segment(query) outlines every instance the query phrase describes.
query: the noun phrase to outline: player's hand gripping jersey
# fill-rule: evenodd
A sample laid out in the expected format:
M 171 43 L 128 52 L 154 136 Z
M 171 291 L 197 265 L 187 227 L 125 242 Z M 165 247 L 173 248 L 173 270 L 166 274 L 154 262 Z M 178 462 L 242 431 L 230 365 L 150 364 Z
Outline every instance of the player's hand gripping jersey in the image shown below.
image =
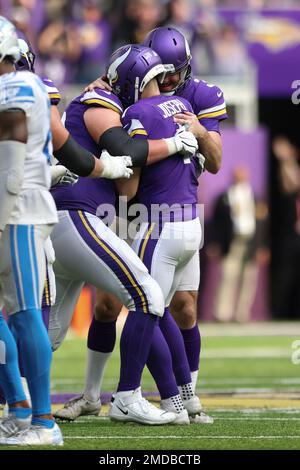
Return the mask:
M 52 197 L 49 191 L 51 181 L 50 166 L 50 157 L 52 153 L 51 134 L 49 125 L 50 103 L 45 87 L 41 81 L 36 75 L 29 72 L 16 72 L 0 76 L 0 83 L 1 90 L 0 101 L 0 112 L 7 111 L 14 109 L 22 109 L 26 115 L 27 120 L 28 138 L 26 146 L 26 153 L 23 185 L 15 206 L 11 214 L 9 221 L 10 224 L 48 224 L 57 222 L 57 217 L 55 205 Z

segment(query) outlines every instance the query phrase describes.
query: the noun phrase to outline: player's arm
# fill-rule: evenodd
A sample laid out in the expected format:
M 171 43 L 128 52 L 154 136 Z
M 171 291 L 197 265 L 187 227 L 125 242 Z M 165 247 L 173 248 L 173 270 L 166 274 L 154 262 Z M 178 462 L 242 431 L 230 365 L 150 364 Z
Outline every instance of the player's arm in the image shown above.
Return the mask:
M 79 144 L 75 141 L 66 128 L 62 124 L 59 112 L 56 106 L 51 106 L 51 125 L 54 155 L 60 163 L 71 171 L 80 176 L 87 176 L 93 178 L 97 178 L 101 177 L 103 170 L 103 162 L 86 150 Z
M 175 115 L 177 116 L 174 119 L 178 124 L 185 125 L 187 129 L 193 133 L 197 139 L 199 147 L 201 153 L 205 158 L 205 167 L 208 172 L 215 174 L 220 170 L 222 158 L 222 144 L 221 137 L 219 133 L 215 131 L 209 131 L 199 122 L 198 117 L 194 114 L 190 112 L 186 112 Z
M 24 172 L 24 163 L 26 154 L 27 130 L 26 116 L 25 112 L 19 109 L 11 109 L 11 110 L 0 112 L 0 237 L 7 223 L 22 187 Z
M 87 128 L 94 141 L 98 143 L 103 148 L 107 149 L 111 155 L 129 155 L 132 159 L 132 163 L 134 167 L 140 167 L 157 162 L 166 158 L 169 156 L 181 151 L 189 144 L 189 136 L 185 135 L 177 135 L 168 139 L 154 140 L 148 140 L 132 139 L 122 127 L 119 114 L 113 110 L 107 108 L 95 107 L 90 107 L 84 114 L 84 121 Z
M 124 179 L 124 178 L 116 180 L 115 182 L 118 192 L 120 196 L 126 196 L 129 201 L 136 195 L 138 189 L 140 177 L 141 169 L 139 168 L 134 168 L 134 170 L 133 175 L 129 178 L 131 179 Z

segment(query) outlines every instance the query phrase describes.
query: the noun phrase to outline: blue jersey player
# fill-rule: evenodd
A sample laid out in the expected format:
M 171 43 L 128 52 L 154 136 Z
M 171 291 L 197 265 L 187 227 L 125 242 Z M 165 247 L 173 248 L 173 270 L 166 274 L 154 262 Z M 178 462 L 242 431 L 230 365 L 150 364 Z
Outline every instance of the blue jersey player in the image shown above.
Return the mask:
M 0 17 L 0 118 L 1 173 L 0 196 L 1 201 L 0 220 L 0 281 L 4 304 L 12 330 L 21 350 L 24 369 L 28 384 L 32 403 L 32 410 L 26 406 L 18 368 L 16 345 L 2 317 L 0 322 L 1 345 L 1 361 L 0 370 L 2 386 L 9 405 L 9 416 L 0 424 L 0 443 L 7 445 L 63 445 L 61 431 L 51 416 L 50 385 L 51 346 L 41 317 L 41 304 L 45 275 L 44 243 L 57 220 L 57 213 L 53 199 L 49 191 L 51 179 L 50 165 L 51 145 L 50 118 L 50 104 L 46 89 L 38 77 L 31 73 L 15 72 L 14 64 L 19 58 L 20 54 L 15 27 L 3 17 Z

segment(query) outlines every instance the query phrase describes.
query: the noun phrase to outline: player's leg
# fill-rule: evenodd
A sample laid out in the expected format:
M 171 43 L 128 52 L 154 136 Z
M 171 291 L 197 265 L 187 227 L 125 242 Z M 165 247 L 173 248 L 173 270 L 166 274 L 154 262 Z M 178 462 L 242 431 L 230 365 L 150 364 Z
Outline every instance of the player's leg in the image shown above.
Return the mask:
M 184 343 L 186 354 L 188 359 L 192 383 L 191 386 L 194 397 L 191 397 L 189 403 L 185 406 L 190 407 L 190 415 L 191 422 L 198 423 L 213 423 L 213 418 L 207 415 L 202 409 L 201 402 L 196 394 L 196 387 L 199 369 L 200 354 L 201 346 L 201 338 L 197 321 L 197 306 L 198 288 L 200 280 L 200 275 L 199 252 L 195 252 L 194 255 L 186 266 L 183 271 L 175 293 L 172 298 L 170 309 L 177 324 L 180 328 Z M 187 386 L 179 387 L 182 396 L 189 394 L 190 384 L 187 384 Z M 192 412 L 198 409 L 197 413 Z
M 49 321 L 51 306 L 54 305 L 56 293 L 56 284 L 55 277 L 53 269 L 53 264 L 55 260 L 55 255 L 51 240 L 49 236 L 45 242 L 44 248 L 45 248 L 46 275 L 46 279 L 42 299 L 42 318 L 46 328 L 48 331 L 49 325 Z M 25 377 L 22 361 L 21 353 L 18 350 L 19 362 L 19 366 L 23 388 L 27 399 L 31 407 L 31 402 L 29 390 L 26 378 Z
M 181 331 L 185 346 L 186 353 L 188 360 L 191 373 L 193 388 L 195 393 L 199 368 L 201 345 L 201 338 L 197 321 L 197 311 L 198 289 L 200 281 L 200 265 L 199 252 L 196 252 L 183 271 L 179 284 L 170 304 L 170 311 Z
M 171 296 L 179 281 L 182 271 L 200 242 L 198 235 L 194 236 L 191 232 L 198 233 L 198 225 L 191 230 L 190 224 L 182 223 L 166 223 L 155 231 L 152 230 L 152 236 L 148 237 L 147 230 L 143 225 L 134 242 L 133 247 L 140 255 L 153 276 L 161 287 L 164 294 L 166 305 L 168 305 Z M 169 347 L 171 353 L 174 373 L 178 384 L 181 385 L 190 384 L 191 380 L 190 372 L 183 341 L 181 333 L 166 307 L 163 318 L 160 319 L 160 328 L 163 334 L 162 337 Z M 147 365 L 153 376 L 163 399 L 162 406 L 166 404 L 172 406 L 174 411 L 177 411 L 179 401 L 183 410 L 183 404 L 180 398 L 178 388 L 176 395 L 172 395 L 166 396 L 163 380 L 165 375 L 162 364 L 158 359 L 159 351 L 162 346 L 159 342 L 158 335 L 155 335 L 148 360 Z M 187 236 L 189 239 L 189 246 L 187 250 Z M 197 222 L 193 223 L 194 226 Z
M 56 271 L 56 300 L 50 311 L 48 333 L 53 351 L 56 351 L 62 343 L 67 333 L 73 317 L 74 310 L 84 284 L 81 280 L 69 278 L 62 274 L 58 267 Z M 55 266 L 58 266 L 58 261 Z
M 197 309 L 196 309 L 198 293 L 197 291 L 179 291 L 177 290 L 172 299 L 170 306 L 170 311 L 180 329 L 183 339 L 190 370 L 193 387 L 195 393 L 198 376 L 201 346 L 201 338 L 198 326 L 198 324 L 195 319 L 197 314 Z
M 113 295 L 99 288 L 98 287 L 96 295 L 96 301 L 94 315 L 89 329 L 87 343 L 87 360 L 84 392 L 80 395 L 66 402 L 62 408 L 57 410 L 54 414 L 55 418 L 63 420 L 73 421 L 80 416 L 93 414 L 98 415 L 101 408 L 100 396 L 101 386 L 106 365 L 114 348 L 116 337 L 116 320 L 123 304 Z
M 97 289 L 94 316 L 88 334 L 87 345 L 88 351 L 84 397 L 89 401 L 93 401 L 98 400 L 105 368 L 107 362 L 111 355 L 115 345 L 116 337 L 116 321 L 122 307 L 122 303 L 113 295 L 101 289 Z
M 50 237 L 48 237 L 45 242 L 44 249 L 45 247 L 46 267 L 46 279 L 43 293 L 42 302 L 42 313 L 43 321 L 48 331 L 49 325 L 49 321 L 51 306 L 55 305 L 56 293 L 56 285 L 55 276 L 53 268 L 53 265 L 55 261 L 55 254 L 52 243 Z
M 142 371 L 148 355 L 157 315 L 163 315 L 163 298 L 160 288 L 151 277 L 143 264 L 126 243 L 120 239 L 95 216 L 81 211 L 60 214 L 60 224 L 64 224 L 58 238 L 54 229 L 52 240 L 56 253 L 56 258 L 66 270 L 73 273 L 90 284 L 100 287 L 117 296 L 122 303 L 130 310 L 121 336 L 121 366 L 119 386 L 110 414 L 113 419 L 133 420 L 145 422 L 145 406 L 150 410 L 148 414 L 150 424 L 161 424 L 172 421 L 175 417 L 171 413 L 164 414 L 148 403 L 144 403 L 139 389 Z M 129 413 L 121 414 L 117 407 L 124 409 Z M 64 231 L 66 238 L 62 235 Z
M 0 310 L 0 381 L 4 396 L 8 404 L 9 408 L 8 416 L 0 421 L 0 438 L 4 438 L 9 437 L 19 431 L 30 427 L 32 410 L 26 398 L 22 385 L 18 363 L 18 356 L 17 347 L 13 336 Z
M 63 441 L 61 434 L 51 415 L 50 390 L 50 368 L 52 356 L 50 342 L 42 320 L 41 307 L 42 293 L 45 280 L 45 267 L 44 242 L 52 230 L 52 226 L 43 225 L 31 226 L 8 226 L 5 235 L 4 241 L 6 248 L 4 257 L 1 261 L 1 282 L 3 286 L 5 307 L 9 316 L 9 320 L 16 335 L 22 358 L 24 371 L 28 384 L 32 405 L 32 425 L 25 436 L 17 435 L 6 440 L 5 444 L 56 444 L 61 445 Z

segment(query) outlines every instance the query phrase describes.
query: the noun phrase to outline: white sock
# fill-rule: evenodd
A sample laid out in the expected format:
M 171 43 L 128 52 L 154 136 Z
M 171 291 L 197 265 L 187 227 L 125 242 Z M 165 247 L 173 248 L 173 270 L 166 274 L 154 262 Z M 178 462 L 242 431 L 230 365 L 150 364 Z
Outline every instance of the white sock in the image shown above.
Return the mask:
M 27 381 L 25 377 L 21 377 L 21 380 L 23 388 L 26 398 L 26 399 L 29 403 L 30 407 L 32 406 L 30 394 Z
M 178 386 L 182 400 L 187 400 L 191 399 L 194 395 L 194 393 L 192 383 L 191 381 L 190 383 L 182 385 L 183 386 Z
M 162 408 L 168 411 L 171 411 L 175 413 L 180 413 L 184 410 L 184 406 L 181 395 L 179 394 L 177 395 L 166 399 L 162 399 L 161 402 L 162 404 Z
M 87 362 L 85 384 L 84 397 L 89 401 L 95 402 L 99 400 L 100 394 L 100 390 L 104 374 L 105 367 L 108 360 L 112 353 L 104 353 L 92 350 L 88 348 Z
M 31 401 L 31 399 L 28 386 L 27 381 L 25 377 L 21 377 L 21 380 L 22 384 L 26 399 L 31 407 L 32 406 Z M 4 406 L 2 414 L 2 418 L 4 418 L 8 417 L 9 413 L 9 407 L 7 401 Z
M 195 370 L 197 371 L 192 371 L 191 373 L 192 385 L 194 394 L 196 394 L 196 389 L 198 376 L 199 370 Z

